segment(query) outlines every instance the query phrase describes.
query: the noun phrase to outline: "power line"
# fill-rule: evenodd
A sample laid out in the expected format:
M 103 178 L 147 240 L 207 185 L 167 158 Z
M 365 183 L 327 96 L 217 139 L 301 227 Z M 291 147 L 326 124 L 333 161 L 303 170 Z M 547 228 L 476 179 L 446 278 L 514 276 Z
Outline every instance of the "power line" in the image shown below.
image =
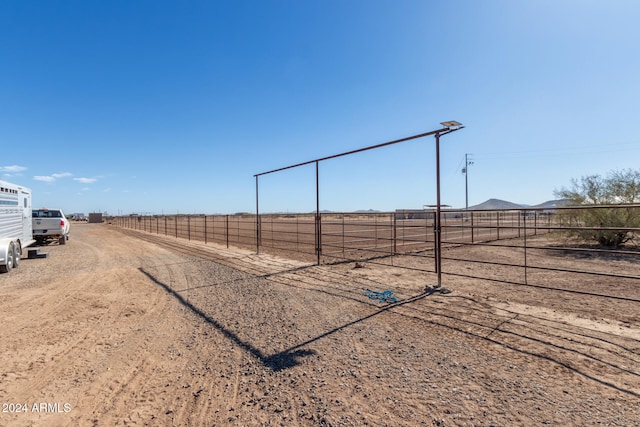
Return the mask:
M 617 146 L 606 145 L 590 146 L 579 146 L 543 149 L 532 150 L 512 151 L 488 152 L 478 154 L 484 158 L 500 158 L 529 157 L 532 155 L 546 155 L 550 153 L 564 153 L 567 155 L 572 155 L 602 153 L 626 151 L 632 149 L 640 149 L 640 143 L 629 143 L 627 144 L 621 144 Z

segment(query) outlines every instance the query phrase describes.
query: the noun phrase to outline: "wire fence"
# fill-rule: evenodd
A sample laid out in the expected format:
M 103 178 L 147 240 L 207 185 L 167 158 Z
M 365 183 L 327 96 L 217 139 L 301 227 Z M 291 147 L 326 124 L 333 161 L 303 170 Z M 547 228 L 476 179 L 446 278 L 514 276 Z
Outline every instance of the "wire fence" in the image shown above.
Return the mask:
M 442 273 L 517 284 L 544 285 L 550 282 L 578 283 L 585 277 L 615 278 L 636 287 L 640 282 L 640 250 L 638 246 L 639 228 L 630 226 L 640 215 L 640 205 L 579 208 L 487 210 L 446 210 L 441 213 Z M 394 267 L 417 269 L 427 272 L 436 272 L 435 212 L 428 210 L 400 210 L 393 212 L 298 214 L 130 216 L 113 217 L 110 222 L 122 227 L 183 239 L 263 251 L 318 263 L 329 263 L 364 260 L 382 262 Z M 625 235 L 629 240 L 619 248 L 608 249 L 596 244 L 591 235 Z M 616 227 L 593 224 L 594 209 L 601 217 L 632 218 Z

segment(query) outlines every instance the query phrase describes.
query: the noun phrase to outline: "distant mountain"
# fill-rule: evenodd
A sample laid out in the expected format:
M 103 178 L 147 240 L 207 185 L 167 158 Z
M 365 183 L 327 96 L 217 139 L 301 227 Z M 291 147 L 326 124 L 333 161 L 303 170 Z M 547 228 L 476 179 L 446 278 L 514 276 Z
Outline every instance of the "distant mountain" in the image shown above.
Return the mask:
M 565 206 L 570 202 L 566 199 L 551 200 L 540 204 L 534 205 L 517 204 L 515 203 L 498 199 L 490 199 L 482 203 L 468 208 L 471 210 L 487 210 L 510 209 L 532 208 L 553 209 L 559 207 Z
M 508 209 L 517 209 L 525 207 L 529 207 L 527 205 L 523 205 L 514 203 L 507 201 L 492 198 L 480 204 L 469 207 L 469 210 L 485 210 Z
M 552 200 L 536 205 L 535 205 L 531 207 L 537 208 L 552 209 L 560 207 L 567 206 L 570 202 L 570 200 L 566 199 L 560 199 L 556 200 Z

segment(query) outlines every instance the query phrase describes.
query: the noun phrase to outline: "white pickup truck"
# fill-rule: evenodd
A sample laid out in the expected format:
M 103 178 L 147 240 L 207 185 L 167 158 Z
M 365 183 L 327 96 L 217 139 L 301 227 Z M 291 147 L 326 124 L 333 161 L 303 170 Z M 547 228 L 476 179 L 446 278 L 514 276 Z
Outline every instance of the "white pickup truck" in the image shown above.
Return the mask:
M 39 246 L 53 240 L 57 240 L 60 245 L 65 245 L 69 237 L 70 223 L 61 209 L 32 209 L 32 227 L 33 237 Z

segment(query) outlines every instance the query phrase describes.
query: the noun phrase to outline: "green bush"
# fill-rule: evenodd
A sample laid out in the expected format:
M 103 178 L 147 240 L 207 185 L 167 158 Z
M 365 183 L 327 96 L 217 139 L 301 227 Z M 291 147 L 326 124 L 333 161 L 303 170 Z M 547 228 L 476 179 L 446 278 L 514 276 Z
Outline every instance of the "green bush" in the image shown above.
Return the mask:
M 603 247 L 616 248 L 635 239 L 636 235 L 633 229 L 640 228 L 640 208 L 628 205 L 640 203 L 640 171 L 628 170 L 610 172 L 606 177 L 595 175 L 583 177 L 580 181 L 572 180 L 572 186 L 568 189 L 564 188 L 556 192 L 557 196 L 570 200 L 570 205 L 577 206 L 586 206 L 590 208 L 575 211 L 574 215 L 582 227 L 567 232 L 573 235 L 586 240 L 595 240 Z

